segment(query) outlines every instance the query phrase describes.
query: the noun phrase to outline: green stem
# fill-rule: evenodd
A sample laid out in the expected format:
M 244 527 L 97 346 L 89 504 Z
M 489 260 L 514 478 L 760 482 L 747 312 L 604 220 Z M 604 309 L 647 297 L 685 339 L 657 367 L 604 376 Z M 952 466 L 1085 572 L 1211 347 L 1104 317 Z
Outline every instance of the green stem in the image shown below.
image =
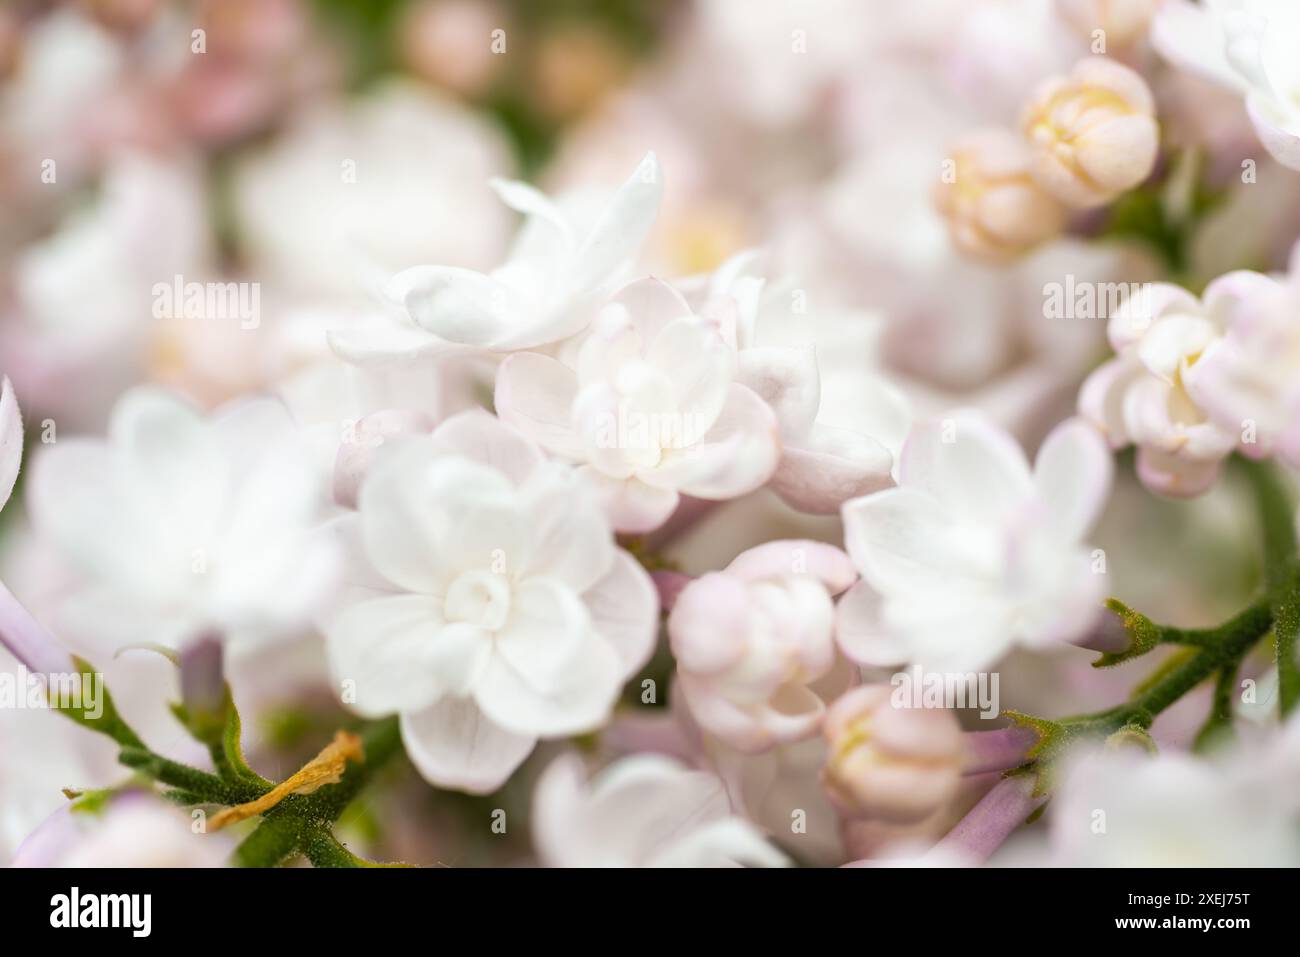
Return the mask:
M 292 795 L 264 815 L 261 823 L 236 849 L 234 861 L 239 867 L 275 867 L 297 853 L 322 856 L 322 860 L 335 859 L 338 853 L 329 847 L 329 841 L 337 842 L 330 830 L 353 800 L 402 749 L 399 725 L 395 717 L 369 724 L 361 732 L 365 756 L 364 762 L 349 765 L 338 784 L 326 786 L 309 795 Z M 341 866 L 335 863 L 320 866 Z
M 1244 466 L 1253 489 L 1264 542 L 1265 580 L 1274 619 L 1274 650 L 1279 682 L 1279 705 L 1281 716 L 1285 718 L 1300 701 L 1300 666 L 1296 661 L 1297 637 L 1300 633 L 1300 565 L 1297 561 L 1297 544 L 1293 506 L 1284 483 L 1274 466 L 1269 463 L 1244 460 Z

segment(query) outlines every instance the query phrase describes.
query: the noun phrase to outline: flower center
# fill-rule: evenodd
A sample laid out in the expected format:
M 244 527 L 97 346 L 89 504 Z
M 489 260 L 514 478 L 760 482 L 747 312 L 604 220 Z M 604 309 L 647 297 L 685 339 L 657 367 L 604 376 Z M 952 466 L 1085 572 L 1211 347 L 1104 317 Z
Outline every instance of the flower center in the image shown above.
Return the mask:
M 444 608 L 448 621 L 464 622 L 491 631 L 497 630 L 505 623 L 510 607 L 510 586 L 505 576 L 484 570 L 466 571 L 456 578 L 448 589 Z

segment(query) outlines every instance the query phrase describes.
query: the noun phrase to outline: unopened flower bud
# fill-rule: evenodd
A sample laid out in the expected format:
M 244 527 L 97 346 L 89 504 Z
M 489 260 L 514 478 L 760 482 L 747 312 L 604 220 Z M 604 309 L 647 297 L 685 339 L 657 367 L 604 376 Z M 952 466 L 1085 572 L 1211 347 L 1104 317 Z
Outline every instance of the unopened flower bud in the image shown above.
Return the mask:
M 873 685 L 854 689 L 837 700 L 827 711 L 822 730 L 829 744 L 829 754 L 823 773 L 823 786 L 836 805 L 848 816 L 875 818 L 898 824 L 916 823 L 944 807 L 955 795 L 960 781 L 963 756 L 963 739 L 956 719 L 949 710 L 896 708 L 891 704 L 891 686 Z
M 1155 163 L 1159 139 L 1152 95 L 1145 81 L 1133 70 L 1099 56 L 1078 62 L 1069 75 L 1045 81 L 1022 115 L 1022 128 L 1033 152 L 1033 173 L 1041 184 L 1063 202 L 1078 209 L 1102 205 L 1146 179 Z
M 1012 132 L 988 128 L 962 139 L 953 150 L 951 181 L 944 180 L 935 192 L 935 205 L 947 222 L 953 242 L 965 253 L 987 259 L 1004 260 L 1017 256 L 1059 233 L 1064 225 L 1065 215 L 1059 203 L 1040 186 L 1030 173 L 1030 152 Z

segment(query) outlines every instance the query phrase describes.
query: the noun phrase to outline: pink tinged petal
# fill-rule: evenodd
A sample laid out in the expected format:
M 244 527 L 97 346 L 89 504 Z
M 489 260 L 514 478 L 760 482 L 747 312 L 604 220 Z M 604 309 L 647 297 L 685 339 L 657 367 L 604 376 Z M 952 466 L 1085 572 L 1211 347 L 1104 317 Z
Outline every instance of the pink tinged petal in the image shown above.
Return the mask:
M 21 415 L 11 383 L 6 376 L 0 389 L 0 510 L 4 507 L 12 492 L 20 467 L 23 445 L 23 429 Z
M 663 488 L 672 488 L 697 498 L 720 500 L 738 497 L 759 487 L 770 479 L 780 459 L 779 430 L 772 410 L 754 392 L 734 383 L 729 389 L 726 403 L 718 419 L 702 440 L 688 449 L 667 449 L 658 468 L 640 471 L 637 475 L 648 483 Z
M 427 435 L 433 427 L 433 420 L 423 413 L 404 409 L 389 409 L 367 415 L 356 422 L 348 439 L 340 444 L 335 461 L 333 480 L 333 495 L 335 503 L 347 508 L 355 508 L 360 487 L 364 478 L 378 455 L 389 449 L 403 438 L 419 435 Z
M 1283 116 L 1278 106 L 1253 90 L 1246 99 L 1247 111 L 1257 135 L 1266 149 L 1278 162 L 1292 170 L 1300 170 L 1300 138 L 1295 129 L 1295 119 Z
M 652 277 L 646 277 L 626 284 L 613 295 L 611 302 L 621 307 L 620 313 L 628 328 L 634 332 L 642 344 L 650 344 L 668 324 L 678 319 L 692 315 L 692 310 L 684 297 L 673 286 Z
M 571 369 L 554 359 L 537 353 L 520 352 L 508 356 L 498 369 L 495 390 L 495 409 L 501 418 L 547 450 L 555 454 L 576 459 L 583 457 L 583 445 L 572 430 L 572 409 L 577 393 L 577 378 Z
M 1136 466 L 1139 478 L 1146 487 L 1159 494 L 1174 498 L 1189 498 L 1198 496 L 1209 490 L 1216 482 L 1221 469 L 1222 460 L 1192 461 L 1148 447 L 1143 447 L 1138 450 Z
M 576 252 L 573 260 L 576 265 L 568 277 L 570 287 L 577 293 L 596 290 L 613 276 L 619 268 L 635 258 L 657 215 L 663 192 L 663 176 L 654 152 L 649 152 L 643 159 L 636 170 L 604 207 L 591 231 Z
M 610 477 L 590 466 L 584 466 L 577 470 L 594 490 L 599 507 L 614 529 L 621 533 L 638 534 L 653 531 L 665 523 L 677 508 L 680 496 L 675 490 L 650 486 L 636 478 L 619 479 Z
M 836 595 L 848 588 L 857 579 L 857 573 L 848 556 L 840 549 L 825 543 L 808 540 L 780 540 L 757 546 L 740 554 L 727 566 L 726 574 L 750 581 L 794 575 L 809 575 L 820 581 L 831 595 Z
M 793 508 L 811 514 L 834 514 L 851 499 L 887 488 L 894 483 L 891 474 L 893 456 L 886 447 L 863 433 L 818 424 L 814 426 L 811 435 L 797 446 L 787 443 L 777 469 L 771 480 L 771 487 Z
M 609 478 L 618 480 L 630 478 L 635 470 L 634 456 L 652 454 L 657 450 L 645 447 L 648 433 L 622 433 L 630 425 L 624 399 L 610 383 L 601 382 L 582 388 L 573 405 L 573 427 L 583 445 L 582 457 L 595 469 Z
M 517 486 L 525 482 L 545 459 L 540 449 L 518 430 L 482 409 L 474 409 L 450 417 L 434 431 L 433 438 L 440 448 L 452 451 L 497 470 Z
M 416 266 L 401 272 L 391 280 L 385 291 L 387 296 L 405 307 L 413 321 L 426 332 L 452 343 L 490 348 L 513 333 L 510 317 L 518 314 L 519 308 L 510 289 L 491 277 L 468 269 L 446 266 Z
M 679 673 L 675 689 L 687 705 L 690 715 L 701 729 L 734 749 L 751 754 L 767 749 L 773 743 L 761 728 L 756 711 L 744 708 L 724 694 L 707 679 L 691 673 Z
M 836 642 L 845 655 L 859 664 L 884 667 L 896 665 L 908 660 L 911 650 L 907 642 L 892 632 L 885 622 L 882 597 L 869 584 L 860 581 L 849 589 L 841 598 L 836 607 Z
M 446 624 L 439 600 L 417 595 L 400 595 L 370 599 L 346 608 L 327 628 L 327 645 L 333 677 L 343 688 L 355 692 L 355 700 L 347 702 L 363 715 L 376 716 L 425 708 L 447 694 L 463 694 L 483 666 L 491 643 L 488 636 L 463 624 Z
M 1121 448 L 1131 442 L 1123 412 L 1126 392 L 1137 376 L 1143 374 L 1142 367 L 1132 355 L 1112 358 L 1090 374 L 1081 388 L 1078 404 L 1080 415 L 1104 434 L 1112 449 Z
M 620 549 L 615 552 L 614 562 L 608 573 L 582 595 L 596 631 L 611 644 L 622 663 L 625 678 L 634 675 L 648 662 L 655 649 L 659 623 L 659 597 L 649 575 L 631 555 Z
M 1139 184 L 1148 177 L 1155 165 L 1160 130 L 1152 116 L 1135 114 L 1114 118 L 1092 127 L 1080 140 L 1075 155 L 1076 163 L 1091 181 L 1115 189 L 1127 189 Z
M 915 427 L 905 443 L 900 458 L 899 485 L 929 492 L 959 521 L 983 521 L 999 523 L 1023 504 L 1033 493 L 1031 474 L 1023 451 L 1010 435 L 975 414 L 959 413 L 948 419 L 924 423 Z
M 747 652 L 750 617 L 750 594 L 743 579 L 724 573 L 715 572 L 701 576 L 681 591 L 668 620 L 668 632 L 674 657 L 683 671 L 699 675 L 716 674 L 736 665 Z
M 61 674 L 72 670 L 71 655 L 56 642 L 0 581 L 0 643 L 12 653 L 30 672 L 42 674 Z
M 811 346 L 785 348 L 750 348 L 739 352 L 736 378 L 739 383 L 750 388 L 773 408 L 783 435 L 788 441 L 805 436 L 812 428 L 821 401 L 820 380 L 815 349 Z
M 666 376 L 670 385 L 675 409 L 685 421 L 680 426 L 682 444 L 691 445 L 713 425 L 727 400 L 728 386 L 734 374 L 735 354 L 707 322 L 697 317 L 687 317 L 670 322 L 649 345 L 645 358 Z
M 1093 427 L 1079 419 L 1070 419 L 1058 425 L 1046 439 L 1039 451 L 1035 466 L 1034 480 L 1041 498 L 1047 505 L 1049 517 L 1058 536 L 1065 542 L 1078 542 L 1086 535 L 1100 515 L 1109 494 L 1113 471 L 1113 461 L 1104 441 Z
M 400 719 L 401 733 L 406 752 L 422 777 L 434 785 L 475 794 L 489 794 L 499 789 L 532 751 L 536 743 L 534 736 L 511 733 L 494 723 L 468 698 L 445 697 L 432 706 L 419 711 L 402 714 Z

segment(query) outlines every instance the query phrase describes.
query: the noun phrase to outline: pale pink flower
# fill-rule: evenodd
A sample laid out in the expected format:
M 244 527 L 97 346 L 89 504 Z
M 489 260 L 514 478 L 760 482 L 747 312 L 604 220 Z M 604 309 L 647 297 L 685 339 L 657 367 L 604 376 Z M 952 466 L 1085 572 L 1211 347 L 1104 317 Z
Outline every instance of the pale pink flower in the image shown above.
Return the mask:
M 712 500 L 731 499 L 760 487 L 773 475 L 780 453 L 777 422 L 771 408 L 752 390 L 736 381 L 737 357 L 716 323 L 696 314 L 676 291 L 658 280 L 644 279 L 624 287 L 601 312 L 571 366 L 541 353 L 521 352 L 508 357 L 498 372 L 495 403 L 500 415 L 553 453 L 583 463 L 582 471 L 593 483 L 616 530 L 647 532 L 661 525 L 676 508 L 681 494 Z
M 1112 470 L 1111 456 L 1095 430 L 1077 419 L 1060 424 L 1044 442 L 1032 471 L 1016 441 L 974 414 L 961 414 L 917 426 L 903 447 L 897 486 L 847 503 L 843 509 L 847 549 L 863 579 L 842 597 L 837 612 L 837 637 L 845 653 L 858 662 L 884 666 L 910 660 L 934 670 L 968 671 L 991 665 L 1016 645 L 1041 649 L 1078 638 L 1092 627 L 1106 585 L 1082 540 L 1099 515 L 1108 494 Z
M 857 576 L 846 554 L 831 546 L 811 541 L 773 541 L 740 554 L 724 571 L 706 574 L 688 585 L 678 596 L 667 625 L 679 672 L 679 688 L 700 728 L 743 751 L 758 751 L 816 734 L 826 706 L 811 685 L 829 673 L 835 663 L 833 596 L 847 588 Z

